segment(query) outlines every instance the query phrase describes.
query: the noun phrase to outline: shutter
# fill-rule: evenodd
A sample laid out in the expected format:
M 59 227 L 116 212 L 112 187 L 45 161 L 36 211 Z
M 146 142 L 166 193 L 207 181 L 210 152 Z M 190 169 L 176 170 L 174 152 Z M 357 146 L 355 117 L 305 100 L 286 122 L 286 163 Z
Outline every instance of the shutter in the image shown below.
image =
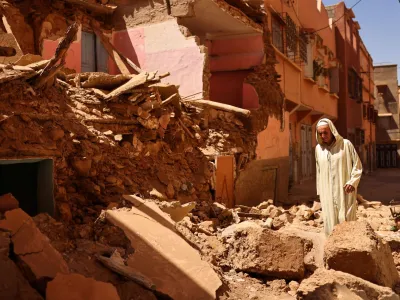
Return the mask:
M 368 112 L 367 111 L 368 107 L 367 104 L 363 104 L 363 118 L 366 119 L 367 119 Z
M 81 68 L 81 72 L 92 72 L 96 71 L 95 68 L 95 58 L 94 54 L 95 38 L 94 34 L 86 32 L 82 32 L 81 50 L 82 54 Z
M 97 71 L 100 72 L 108 73 L 108 54 L 106 50 L 101 42 L 99 38 L 96 37 L 96 49 L 97 67 Z
M 339 92 L 339 71 L 338 67 L 334 67 L 329 69 L 330 73 L 330 92 L 338 94 Z

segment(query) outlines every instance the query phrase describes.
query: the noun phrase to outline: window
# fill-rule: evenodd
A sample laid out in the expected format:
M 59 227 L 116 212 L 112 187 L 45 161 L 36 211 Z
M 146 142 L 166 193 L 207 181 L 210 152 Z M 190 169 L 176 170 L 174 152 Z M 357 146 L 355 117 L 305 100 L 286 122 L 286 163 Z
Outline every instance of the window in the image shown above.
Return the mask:
M 373 121 L 374 115 L 374 107 L 371 105 L 369 105 L 368 110 L 368 119 L 371 123 Z
M 298 39 L 297 34 L 297 29 L 296 25 L 293 20 L 288 16 L 290 15 L 286 15 L 286 46 L 287 54 L 288 58 L 294 61 L 297 55 L 297 43 Z
M 362 129 L 358 128 L 356 129 L 355 138 L 355 145 L 358 146 L 363 145 L 365 142 L 365 131 Z
M 348 76 L 348 91 L 350 98 L 354 99 L 358 102 L 362 101 L 362 80 L 353 69 L 349 69 Z
M 378 115 L 378 111 L 376 110 L 374 110 L 373 119 L 372 118 L 372 123 L 376 124 L 377 119 Z
M 273 17 L 272 20 L 272 42 L 275 47 L 280 51 L 283 53 L 284 51 L 283 29 L 283 27 L 280 21 L 277 17 Z
M 367 119 L 368 115 L 368 108 L 367 104 L 363 104 L 363 119 Z

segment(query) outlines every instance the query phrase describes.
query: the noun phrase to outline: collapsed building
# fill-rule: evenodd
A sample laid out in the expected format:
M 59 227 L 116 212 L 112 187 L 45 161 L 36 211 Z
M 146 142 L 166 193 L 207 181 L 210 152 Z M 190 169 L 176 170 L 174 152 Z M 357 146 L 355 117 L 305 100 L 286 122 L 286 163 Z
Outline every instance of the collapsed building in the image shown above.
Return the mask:
M 31 39 L 23 38 L 21 33 L 32 32 L 17 24 L 9 26 L 19 44 L 26 44 L 30 39 L 37 42 L 19 48 L 32 49 L 46 59 L 51 58 L 58 43 L 56 39 L 64 32 L 72 20 L 79 19 L 81 23 L 75 40 L 71 45 L 66 58 L 66 67 L 76 72 L 99 71 L 114 74 L 157 70 L 159 74 L 170 73 L 161 82 L 179 85 L 179 93 L 183 100 L 207 99 L 245 109 L 258 111 L 256 120 L 257 132 L 263 132 L 268 122 L 281 123 L 283 107 L 283 95 L 277 83 L 277 76 L 274 68 L 275 58 L 269 39 L 269 30 L 263 30 L 265 15 L 262 2 L 220 1 L 180 1 L 155 3 L 154 7 L 147 2 L 110 1 L 107 5 L 82 1 L 63 1 L 50 3 L 44 12 L 41 8 L 42 3 L 29 2 L 30 10 L 24 10 L 25 1 L 15 3 L 17 11 L 9 9 L 8 16 L 15 20 L 17 12 L 26 20 L 25 27 L 31 27 L 40 32 L 33 34 Z M 287 179 L 284 173 L 277 172 L 273 163 L 267 161 L 261 149 L 265 146 L 260 139 L 254 153 L 243 153 L 242 159 L 258 158 L 251 165 L 243 176 L 233 174 L 235 160 L 242 150 L 240 146 L 230 151 L 225 151 L 209 148 L 206 154 L 212 159 L 221 156 L 229 156 L 220 160 L 216 182 L 216 192 L 218 197 L 223 197 L 226 202 L 255 205 L 270 198 L 280 200 L 287 194 Z M 22 50 L 18 53 L 32 53 L 33 50 Z M 257 194 L 262 194 L 264 199 L 255 199 Z M 227 186 L 226 193 L 224 186 L 225 180 Z M 236 187 L 233 178 L 238 181 Z M 33 11 L 40 11 L 40 16 Z M 252 181 L 246 180 L 250 176 Z

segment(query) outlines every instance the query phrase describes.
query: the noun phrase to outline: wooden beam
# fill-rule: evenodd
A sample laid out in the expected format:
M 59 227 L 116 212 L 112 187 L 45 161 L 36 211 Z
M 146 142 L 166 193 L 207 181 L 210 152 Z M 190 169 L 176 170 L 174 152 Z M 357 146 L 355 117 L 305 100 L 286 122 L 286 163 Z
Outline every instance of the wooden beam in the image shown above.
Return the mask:
M 228 112 L 237 113 L 242 115 L 246 117 L 249 117 L 251 113 L 250 110 L 240 108 L 226 104 L 221 103 L 208 100 L 187 100 L 183 102 L 188 102 L 193 105 L 195 106 L 204 107 L 210 107 L 219 110 L 227 111 Z
M 46 66 L 35 80 L 34 84 L 37 89 L 44 85 L 50 80 L 65 63 L 65 58 L 68 50 L 73 41 L 74 40 L 79 28 L 77 21 L 67 28 L 65 37 L 63 37 L 56 49 L 55 53 L 51 60 L 47 64 Z M 58 61 L 60 61 L 60 65 L 56 65 Z
M 127 82 L 106 95 L 105 100 L 108 101 L 112 100 L 113 98 L 117 97 L 122 94 L 131 90 L 136 87 L 141 85 L 147 82 L 148 73 L 142 73 L 140 74 L 135 76 Z
M 116 10 L 117 6 L 111 5 L 105 5 L 82 0 L 62 0 L 65 2 L 82 7 L 83 8 L 99 14 L 112 14 Z
M 95 20 L 91 20 L 91 26 L 94 32 L 100 39 L 102 43 L 106 50 L 117 66 L 120 71 L 123 75 L 130 75 L 131 73 L 128 68 L 127 64 L 124 62 L 119 53 L 114 47 L 109 40 L 103 33 L 100 28 L 99 24 Z
M 132 268 L 126 265 L 119 253 L 115 250 L 111 256 L 112 257 L 108 257 L 101 255 L 96 255 L 96 257 L 104 266 L 117 273 L 131 280 L 145 288 L 151 290 L 155 290 L 156 288 L 155 284 L 148 278 L 142 274 L 138 272 Z

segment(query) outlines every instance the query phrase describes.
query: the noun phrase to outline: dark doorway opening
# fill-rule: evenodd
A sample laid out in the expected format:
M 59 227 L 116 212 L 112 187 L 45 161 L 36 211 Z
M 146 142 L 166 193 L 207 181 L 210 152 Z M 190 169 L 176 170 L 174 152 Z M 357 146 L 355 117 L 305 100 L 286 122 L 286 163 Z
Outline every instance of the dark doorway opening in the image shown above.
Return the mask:
M 53 160 L 49 159 L 23 159 L 21 160 L 0 160 L 0 195 L 11 193 L 19 202 L 19 207 L 31 216 L 44 212 L 52 216 L 54 215 L 53 182 Z

